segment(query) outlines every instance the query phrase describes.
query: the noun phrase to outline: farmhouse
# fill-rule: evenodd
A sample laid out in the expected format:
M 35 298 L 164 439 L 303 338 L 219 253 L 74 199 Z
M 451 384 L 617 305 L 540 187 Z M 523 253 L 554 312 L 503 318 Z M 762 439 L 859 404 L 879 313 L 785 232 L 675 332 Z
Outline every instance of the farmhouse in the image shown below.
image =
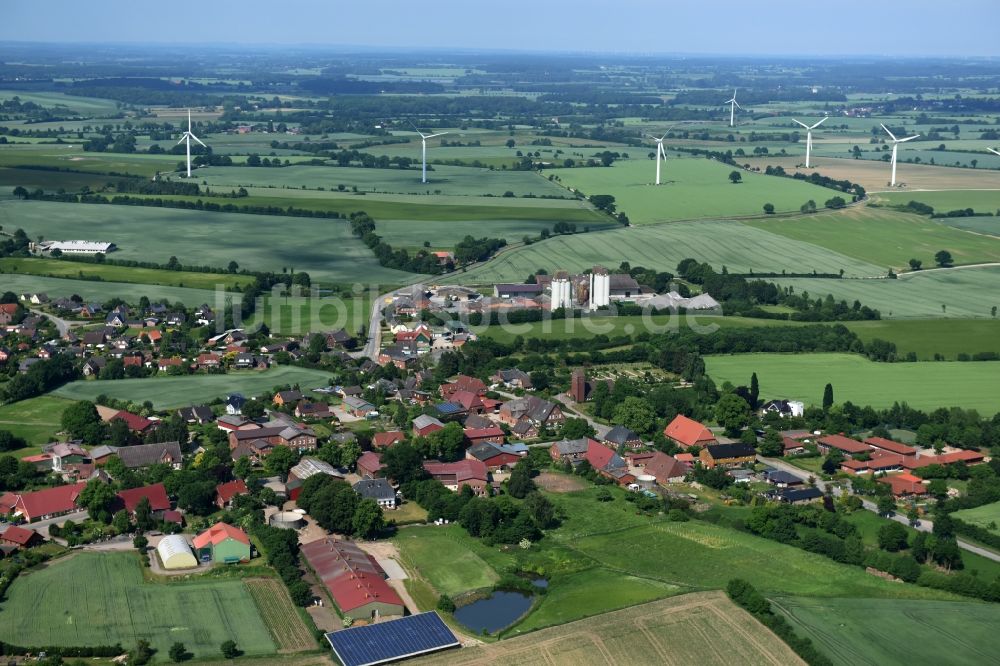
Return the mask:
M 603 438 L 605 443 L 618 449 L 623 447 L 630 448 L 639 448 L 642 444 L 642 440 L 640 436 L 633 431 L 621 425 L 617 425 L 607 432 Z
M 155 464 L 166 464 L 176 469 L 180 469 L 183 459 L 179 443 L 175 442 L 167 442 L 121 447 L 116 451 L 118 456 L 127 469 L 139 469 L 149 467 Z
M 664 430 L 664 435 L 683 448 L 698 447 L 703 447 L 717 442 L 716 438 L 706 426 L 683 415 L 677 415 Z
M 756 458 L 756 453 L 753 447 L 745 444 L 736 443 L 734 444 L 718 444 L 705 446 L 699 453 L 700 462 L 708 468 L 712 468 L 718 465 L 726 467 L 734 467 L 753 462 Z
M 567 461 L 574 464 L 583 459 L 589 447 L 590 438 L 581 438 L 573 440 L 563 440 L 555 442 L 549 447 L 550 456 L 557 461 Z
M 39 520 L 57 517 L 77 510 L 76 500 L 86 485 L 86 481 L 73 484 L 24 493 L 14 493 L 8 492 L 0 495 L 0 515 L 20 516 L 29 523 Z
M 121 507 L 125 509 L 129 515 L 134 515 L 137 507 L 142 500 L 146 499 L 154 516 L 161 517 L 163 512 L 170 509 L 171 505 L 164 486 L 161 482 L 153 485 L 123 490 L 116 494 Z
M 397 498 L 396 492 L 386 479 L 382 478 L 367 478 L 356 482 L 353 486 L 354 491 L 363 499 L 373 499 L 382 509 L 392 509 L 396 508 Z
M 423 467 L 429 474 L 451 490 L 455 492 L 459 491 L 462 487 L 468 485 L 477 496 L 485 493 L 488 481 L 488 472 L 485 464 L 477 459 L 464 459 L 459 461 L 446 463 L 437 461 L 425 461 Z
M 301 546 L 300 551 L 306 562 L 326 588 L 342 614 L 356 620 L 371 620 L 386 616 L 402 616 L 406 610 L 401 598 L 386 581 L 386 573 L 373 557 L 363 551 L 353 542 L 339 540 L 333 537 L 327 537 Z
M 503 444 L 505 439 L 505 434 L 499 426 L 491 425 L 480 428 L 465 428 L 464 433 L 466 440 L 472 445 L 474 445 L 486 442 L 497 444 Z
M 185 538 L 178 534 L 164 536 L 157 545 L 156 552 L 164 568 L 168 570 L 188 569 L 197 567 L 197 561 L 192 553 L 191 548 Z
M 223 522 L 219 522 L 197 536 L 193 540 L 193 545 L 199 559 L 203 562 L 215 561 L 228 564 L 242 562 L 249 562 L 251 557 L 251 547 L 249 537 L 242 530 Z
M 31 547 L 39 544 L 44 540 L 42 536 L 33 530 L 17 526 L 9 526 L 4 532 L 0 533 L 0 545 L 12 546 L 23 549 Z
M 493 472 L 512 467 L 523 457 L 522 448 L 485 441 L 471 445 L 466 451 L 466 459 L 475 459 L 481 461 L 489 471 Z
M 651 475 L 656 478 L 657 483 L 663 485 L 683 481 L 684 478 L 688 471 L 688 467 L 675 458 L 660 451 L 656 451 L 652 455 L 645 463 L 643 469 L 644 474 Z
M 387 431 L 375 433 L 372 438 L 372 446 L 377 449 L 384 449 L 401 442 L 405 440 L 405 434 L 400 431 Z

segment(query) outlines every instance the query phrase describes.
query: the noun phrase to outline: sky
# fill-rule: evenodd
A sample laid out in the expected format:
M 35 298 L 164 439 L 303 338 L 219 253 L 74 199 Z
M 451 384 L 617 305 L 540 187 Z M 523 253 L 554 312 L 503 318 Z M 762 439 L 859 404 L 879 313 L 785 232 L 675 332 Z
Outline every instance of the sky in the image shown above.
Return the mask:
M 828 2 L 793 0 L 386 0 L 218 0 L 149 4 L 144 0 L 4 0 L 0 41 L 231 44 L 362 46 L 378 48 L 596 52 L 647 54 L 777 55 L 1000 56 L 996 27 L 1000 24 L 1000 0 L 835 0 Z

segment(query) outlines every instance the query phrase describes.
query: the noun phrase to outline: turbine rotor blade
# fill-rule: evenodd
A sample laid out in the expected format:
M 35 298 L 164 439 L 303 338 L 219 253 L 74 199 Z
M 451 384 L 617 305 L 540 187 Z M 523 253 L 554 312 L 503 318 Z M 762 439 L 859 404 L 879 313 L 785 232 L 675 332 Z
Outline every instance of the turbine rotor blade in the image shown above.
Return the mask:
M 822 119 L 810 127 L 809 129 L 814 129 L 827 120 L 828 117 L 823 117 Z
M 179 140 L 175 145 L 179 145 L 184 142 L 187 138 L 188 136 L 186 132 Z
M 1000 156 L 1000 151 L 996 150 L 998 149 L 988 148 L 989 151 L 999 156 Z
M 881 126 L 886 133 L 888 133 L 891 138 L 895 141 L 897 140 L 895 136 L 884 124 L 880 123 Z
M 920 134 L 897 140 L 897 143 L 901 143 L 909 141 L 920 137 Z
M 808 129 L 812 129 L 804 123 L 793 118 L 792 120 L 796 123 L 804 128 Z
M 206 144 L 205 144 L 198 138 L 195 135 L 191 134 L 191 138 L 199 144 L 207 148 Z
M 425 139 L 428 139 L 444 135 L 449 134 L 449 132 L 439 132 L 441 133 L 432 134 L 424 136 Z

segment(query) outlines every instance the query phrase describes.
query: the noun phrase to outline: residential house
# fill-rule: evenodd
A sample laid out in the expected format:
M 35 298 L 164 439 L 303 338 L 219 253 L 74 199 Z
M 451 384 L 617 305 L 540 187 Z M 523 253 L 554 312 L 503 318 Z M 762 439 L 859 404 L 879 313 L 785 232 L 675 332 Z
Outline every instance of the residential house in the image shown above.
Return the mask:
M 493 425 L 482 428 L 465 428 L 464 433 L 466 440 L 472 445 L 484 443 L 503 444 L 505 440 L 505 433 L 499 426 Z
M 823 492 L 814 487 L 794 488 L 785 487 L 777 490 L 771 493 L 771 497 L 780 502 L 792 504 L 801 504 L 815 501 L 823 497 Z
M 465 459 L 473 459 L 481 461 L 491 473 L 511 468 L 526 454 L 526 449 L 523 454 L 519 447 L 508 446 L 487 441 L 471 445 L 466 451 Z
M 332 417 L 332 413 L 328 404 L 318 402 L 314 403 L 307 400 L 301 400 L 296 406 L 294 413 L 297 418 L 308 419 L 327 419 Z
M 489 479 L 488 472 L 485 464 L 477 459 L 464 459 L 456 462 L 425 461 L 423 465 L 425 470 L 430 474 L 432 478 L 436 479 L 452 491 L 457 492 L 464 486 L 468 485 L 476 495 L 485 494 Z
M 804 403 L 800 401 L 780 400 L 772 400 L 765 403 L 761 409 L 761 414 L 766 415 L 770 413 L 775 413 L 784 418 L 789 417 L 798 417 L 803 415 L 804 411 Z
M 275 447 L 275 445 L 266 439 L 259 439 L 242 440 L 234 446 L 231 447 L 231 457 L 233 461 L 237 461 L 245 457 L 249 458 L 253 464 L 260 464 Z
M 452 394 L 458 391 L 467 391 L 479 396 L 483 396 L 487 393 L 487 388 L 484 382 L 477 378 L 465 375 L 459 375 L 451 382 L 443 384 L 439 387 L 439 392 L 442 398 L 446 400 L 451 400 Z
M 675 458 L 660 451 L 655 451 L 650 458 L 643 466 L 643 474 L 654 476 L 658 484 L 663 485 L 683 481 L 690 468 Z
M 181 419 L 190 424 L 206 424 L 216 420 L 211 408 L 205 405 L 199 406 L 192 406 L 178 409 L 176 413 Z
M 305 396 L 298 390 L 283 390 L 285 391 L 280 391 L 275 394 L 272 401 L 276 405 L 282 406 L 294 404 L 304 399 Z
M 147 500 L 154 517 L 160 518 L 163 512 L 172 508 L 163 483 L 158 483 L 151 485 L 123 490 L 117 493 L 119 508 L 124 508 L 129 515 L 134 515 L 137 507 L 143 499 Z
M 518 390 L 516 389 L 529 390 L 533 387 L 529 374 L 516 368 L 497 371 L 490 379 L 494 384 L 499 384 L 510 390 Z
M 26 549 L 42 543 L 44 539 L 39 533 L 33 530 L 13 525 L 8 527 L 0 535 L 0 545 L 12 546 L 18 549 Z
M 631 448 L 633 449 L 641 447 L 643 443 L 641 437 L 633 431 L 621 425 L 617 425 L 607 432 L 603 438 L 605 443 L 616 448 Z
M 664 435 L 682 448 L 701 447 L 718 443 L 712 432 L 704 425 L 683 415 L 677 415 L 664 430 Z
M 0 324 L 5 326 L 13 323 L 14 318 L 17 314 L 19 305 L 16 303 L 5 303 L 0 305 Z
M 377 361 L 379 366 L 385 366 L 391 363 L 401 370 L 405 370 L 418 360 L 409 349 L 397 344 L 386 347 L 380 351 Z
M 392 446 L 405 440 L 405 434 L 401 431 L 387 431 L 375 433 L 372 438 L 372 447 L 378 449 L 384 449 Z
M 308 428 L 281 422 L 270 422 L 261 428 L 234 430 L 229 432 L 229 438 L 230 450 L 234 449 L 242 443 L 258 439 L 264 440 L 275 446 L 284 446 L 301 451 L 316 449 L 317 443 L 315 432 Z
M 127 469 L 139 469 L 149 467 L 155 464 L 165 464 L 177 469 L 181 468 L 183 458 L 179 443 L 175 441 L 120 447 L 117 451 L 117 455 Z
M 699 456 L 701 463 L 708 468 L 712 468 L 716 466 L 735 467 L 754 462 L 756 458 L 756 451 L 751 445 L 739 443 L 731 444 L 710 444 L 701 449 Z
M 227 414 L 232 415 L 241 414 L 242 409 L 247 400 L 241 393 L 235 393 L 227 396 L 225 400 L 225 407 Z
M 205 353 L 202 353 L 197 356 L 196 363 L 199 368 L 204 369 L 210 369 L 219 368 L 222 363 L 222 359 L 219 354 L 212 352 Z
M 883 472 L 898 471 L 903 469 L 903 464 L 904 456 L 886 451 L 878 449 L 872 452 L 868 460 L 856 460 L 852 458 L 845 459 L 841 464 L 841 470 L 849 473 L 858 474 L 862 474 L 870 472 Z
M 122 410 L 113 414 L 106 422 L 111 423 L 120 420 L 125 422 L 130 432 L 140 436 L 144 435 L 155 427 L 156 422 L 141 416 L 133 414 L 126 411 Z
M 555 442 L 549 448 L 550 455 L 553 460 L 565 462 L 569 462 L 575 464 L 584 458 L 589 448 L 590 438 L 582 438 L 573 440 L 563 440 Z
M 765 472 L 765 480 L 770 484 L 780 488 L 792 487 L 804 484 L 804 480 L 798 476 L 789 472 L 782 470 L 776 470 L 772 469 Z
M 377 478 L 382 476 L 384 466 L 381 462 L 381 454 L 370 451 L 365 451 L 357 460 L 356 465 L 358 474 L 364 478 Z
M 230 507 L 234 498 L 239 495 L 245 495 L 249 493 L 248 487 L 243 479 L 236 479 L 234 480 L 216 485 L 216 498 L 215 503 L 218 508 L 222 509 Z
M 464 412 L 468 414 L 482 414 L 484 410 L 484 404 L 482 398 L 475 393 L 464 390 L 459 390 L 452 393 L 448 401 L 451 403 L 461 405 Z
M 383 509 L 395 509 L 397 504 L 397 493 L 385 478 L 365 478 L 355 483 L 353 486 L 354 491 L 362 498 L 375 500 L 378 505 Z

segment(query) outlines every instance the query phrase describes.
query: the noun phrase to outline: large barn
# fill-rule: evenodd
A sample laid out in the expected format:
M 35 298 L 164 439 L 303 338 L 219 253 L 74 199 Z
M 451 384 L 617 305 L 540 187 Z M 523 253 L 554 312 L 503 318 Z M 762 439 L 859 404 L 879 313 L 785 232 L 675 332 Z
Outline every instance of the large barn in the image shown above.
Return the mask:
M 398 594 L 386 581 L 386 573 L 374 559 L 351 542 L 328 537 L 302 546 L 300 552 L 327 589 L 343 615 L 358 620 L 389 616 L 403 616 L 405 609 L 404 603 Z

